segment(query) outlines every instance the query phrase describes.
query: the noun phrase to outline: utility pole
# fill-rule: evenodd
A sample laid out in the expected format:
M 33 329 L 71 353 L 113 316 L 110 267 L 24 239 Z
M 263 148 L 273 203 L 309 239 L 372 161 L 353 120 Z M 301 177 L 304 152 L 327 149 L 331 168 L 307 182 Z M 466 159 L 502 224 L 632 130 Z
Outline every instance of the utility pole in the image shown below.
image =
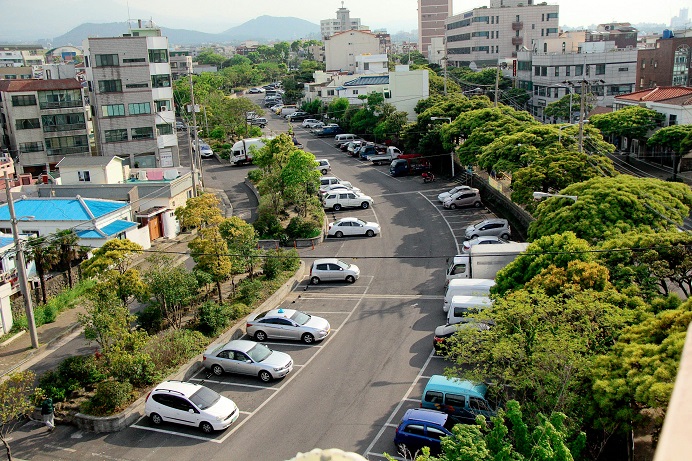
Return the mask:
M 447 96 L 447 70 L 448 58 L 446 54 L 445 55 L 443 58 L 444 62 L 444 95 Z
M 496 72 L 495 88 L 494 95 L 494 107 L 497 108 L 498 103 L 499 89 L 499 85 L 500 67 L 499 58 L 498 61 Z
M 195 149 L 192 156 L 193 174 L 193 179 L 194 195 L 197 196 L 198 168 L 198 158 L 200 158 L 200 149 L 199 136 L 196 118 L 196 111 L 194 95 L 194 88 L 192 76 L 192 58 L 188 56 L 188 72 L 191 96 L 191 105 L 194 134 Z
M 26 263 L 22 246 L 19 237 L 19 233 L 17 223 L 18 221 L 15 214 L 14 203 L 10 190 L 9 177 L 6 170 L 4 176 L 6 191 L 12 231 L 17 256 L 16 261 L 18 276 L 20 287 L 24 300 L 25 312 L 27 319 L 28 328 L 30 335 L 32 347 L 37 350 L 39 345 L 34 316 L 31 296 L 31 292 L 28 288 L 28 279 L 26 271 Z
M 578 139 L 578 150 L 581 154 L 583 151 L 583 131 L 584 121 L 585 101 L 585 97 L 587 84 L 586 80 L 582 80 L 581 83 L 580 108 L 579 130 Z

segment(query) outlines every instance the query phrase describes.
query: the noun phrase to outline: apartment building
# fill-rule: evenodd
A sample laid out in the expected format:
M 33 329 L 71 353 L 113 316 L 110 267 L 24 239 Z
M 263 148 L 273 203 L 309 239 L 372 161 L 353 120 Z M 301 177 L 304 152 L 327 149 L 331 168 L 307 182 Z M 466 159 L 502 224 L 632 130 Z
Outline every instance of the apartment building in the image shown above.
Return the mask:
M 0 124 L 2 135 L 2 146 L 8 149 L 14 159 L 18 161 L 18 170 L 35 176 L 46 171 L 47 164 L 51 169 L 66 156 L 90 156 L 86 113 L 80 81 L 73 79 L 31 80 L 16 80 L 0 80 Z
M 366 31 L 351 30 L 338 33 L 326 38 L 324 42 L 326 71 L 337 71 L 347 73 L 354 73 L 356 70 L 356 56 L 364 54 L 380 54 L 380 40 L 376 35 Z
M 180 166 L 179 151 L 175 127 L 175 118 L 168 39 L 161 35 L 161 30 L 153 24 L 142 25 L 140 20 L 139 27 L 121 37 L 95 38 L 86 39 L 83 45 L 87 78 L 97 147 L 100 155 L 121 157 L 124 164 L 134 168 L 151 168 Z
M 321 36 L 325 39 L 335 34 L 350 30 L 368 30 L 370 27 L 361 25 L 361 18 L 351 18 L 349 9 L 344 7 L 342 1 L 342 7 L 336 11 L 336 18 L 325 19 L 320 21 L 320 26 Z
M 652 88 L 659 86 L 692 86 L 692 73 L 690 67 L 692 63 L 692 35 L 678 37 L 670 31 L 665 31 L 662 37 L 657 39 L 651 48 L 639 49 L 636 77 L 637 90 Z
M 533 0 L 490 0 L 490 8 L 482 7 L 449 17 L 445 22 L 445 38 L 448 62 L 448 66 L 469 66 L 472 62 L 481 67 L 497 65 L 498 60 L 515 57 L 520 50 L 532 48 L 533 41 L 542 37 L 557 36 L 559 32 L 558 23 L 559 5 L 535 4 Z
M 431 39 L 435 37 L 443 37 L 445 34 L 445 22 L 453 13 L 452 0 L 418 0 L 418 48 L 427 59 Z
M 0 67 L 11 67 L 34 66 L 39 66 L 45 63 L 44 53 L 45 51 L 41 45 L 6 45 L 0 44 Z

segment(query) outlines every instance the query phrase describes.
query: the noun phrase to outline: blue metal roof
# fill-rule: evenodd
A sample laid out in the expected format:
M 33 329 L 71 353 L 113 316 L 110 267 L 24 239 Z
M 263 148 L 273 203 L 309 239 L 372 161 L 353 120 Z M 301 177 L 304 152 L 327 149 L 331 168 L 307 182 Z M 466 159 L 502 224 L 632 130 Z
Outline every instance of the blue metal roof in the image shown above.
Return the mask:
M 15 243 L 13 238 L 9 237 L 0 237 L 0 248 L 3 248 L 7 246 L 14 245 Z
M 353 86 L 374 85 L 378 85 L 389 84 L 389 76 L 388 75 L 384 76 L 362 76 L 350 81 L 343 84 L 345 86 Z
M 134 222 L 122 220 L 117 220 L 99 229 L 109 237 L 112 237 L 124 231 L 132 228 L 137 227 L 138 224 Z M 100 233 L 95 230 L 83 230 L 76 232 L 78 236 L 83 239 L 100 239 L 104 238 Z
M 75 199 L 44 198 L 40 199 L 34 198 L 27 198 L 15 201 L 15 213 L 17 217 L 28 216 L 33 216 L 36 221 L 88 221 L 92 218 L 79 200 Z M 82 199 L 95 218 L 99 218 L 112 212 L 128 206 L 127 203 L 117 201 L 88 199 Z M 9 211 L 7 204 L 0 206 L 0 221 L 10 221 Z

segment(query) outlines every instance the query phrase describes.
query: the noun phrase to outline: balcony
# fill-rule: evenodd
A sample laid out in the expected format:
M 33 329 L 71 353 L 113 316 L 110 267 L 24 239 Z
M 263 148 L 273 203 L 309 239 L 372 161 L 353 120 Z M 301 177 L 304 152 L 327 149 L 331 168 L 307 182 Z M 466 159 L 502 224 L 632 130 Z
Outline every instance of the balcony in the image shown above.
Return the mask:
M 81 154 L 89 154 L 90 150 L 89 146 L 78 146 L 74 147 L 49 148 L 47 148 L 47 155 L 52 156 L 62 155 Z
M 44 102 L 45 101 L 40 102 L 40 109 L 44 110 L 47 109 L 54 109 L 67 108 L 82 107 L 83 105 L 82 100 L 75 100 L 73 101 L 66 101 Z
M 523 22 L 519 21 L 520 22 L 512 22 L 512 30 L 514 31 L 518 31 L 523 30 Z
M 512 37 L 512 45 L 523 45 L 523 37 Z
M 72 124 L 54 125 L 43 126 L 43 132 L 57 132 L 64 131 L 83 130 L 87 129 L 86 125 L 83 121 L 83 123 Z

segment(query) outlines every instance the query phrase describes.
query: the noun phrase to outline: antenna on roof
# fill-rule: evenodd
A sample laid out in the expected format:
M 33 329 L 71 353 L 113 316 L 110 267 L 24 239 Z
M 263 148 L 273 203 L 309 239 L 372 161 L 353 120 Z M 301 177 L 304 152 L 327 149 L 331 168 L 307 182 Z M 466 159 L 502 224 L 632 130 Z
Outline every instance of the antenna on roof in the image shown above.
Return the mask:
M 129 1 L 125 4 L 127 4 L 128 22 L 128 29 L 131 33 L 131 19 L 129 7 Z

